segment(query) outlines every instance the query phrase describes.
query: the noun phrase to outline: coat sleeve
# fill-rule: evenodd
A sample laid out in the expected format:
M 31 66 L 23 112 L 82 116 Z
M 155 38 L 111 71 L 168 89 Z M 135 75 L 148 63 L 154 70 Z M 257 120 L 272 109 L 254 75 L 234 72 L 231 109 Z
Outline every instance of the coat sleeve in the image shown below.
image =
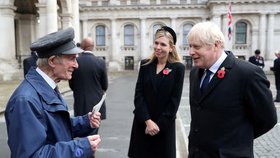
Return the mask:
M 180 104 L 183 87 L 185 70 L 185 66 L 183 64 L 179 64 L 176 71 L 177 71 L 176 75 L 175 80 L 174 79 L 175 84 L 172 91 L 172 95 L 170 96 L 169 103 L 168 103 L 166 108 L 157 121 L 157 124 L 161 130 L 165 130 L 168 129 L 175 119 L 176 118 L 176 114 L 178 110 Z
M 5 117 L 7 125 L 8 137 L 8 144 L 10 148 L 12 158 L 20 158 L 35 157 L 33 158 L 50 157 L 63 158 L 67 157 L 70 158 L 75 157 L 79 157 L 76 155 L 85 155 L 89 156 L 93 154 L 88 141 L 87 138 L 82 138 L 75 140 L 57 142 L 53 144 L 47 142 L 47 130 L 46 126 L 44 122 L 44 117 L 41 110 L 35 105 L 40 103 L 32 101 L 25 97 L 17 97 L 19 98 L 9 100 L 5 114 Z
M 257 138 L 271 129 L 272 129 L 277 122 L 277 116 L 276 109 L 274 105 L 272 94 L 269 88 L 270 84 L 265 75 L 262 69 L 255 67 L 255 69 L 252 74 L 248 74 L 249 78 L 246 85 L 246 93 L 247 91 L 246 100 L 246 105 L 250 108 L 246 109 L 249 114 L 249 119 L 251 120 L 254 130 L 254 137 Z
M 143 82 L 144 74 L 147 71 L 144 71 L 144 67 L 146 66 L 142 66 L 143 62 L 143 60 L 140 65 L 140 68 L 137 81 L 136 84 L 135 90 L 134 103 L 135 108 L 134 111 L 133 111 L 137 122 L 143 122 L 151 118 L 150 117 L 148 110 L 146 100 L 145 102 L 143 91 L 144 91 L 143 88 L 145 86 Z
M 101 86 L 103 91 L 107 91 L 108 87 L 108 79 L 107 70 L 105 62 L 102 62 L 101 67 L 102 67 L 101 70 Z M 101 60 L 103 60 L 102 58 Z
M 91 128 L 88 116 L 88 114 L 86 114 L 82 116 L 73 117 L 71 118 L 72 132 L 74 137 L 83 137 L 88 135 L 93 132 L 93 131 L 97 129 L 95 128 Z

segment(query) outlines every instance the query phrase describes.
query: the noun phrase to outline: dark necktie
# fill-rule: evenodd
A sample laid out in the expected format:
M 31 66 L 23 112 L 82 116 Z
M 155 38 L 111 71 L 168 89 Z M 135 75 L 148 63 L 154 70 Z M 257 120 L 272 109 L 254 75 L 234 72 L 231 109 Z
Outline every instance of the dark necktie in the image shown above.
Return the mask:
M 201 89 L 200 87 L 201 91 L 201 93 L 202 95 L 205 91 L 209 83 L 210 77 L 212 73 L 211 71 L 207 69 L 206 71 L 206 75 L 201 85 Z
M 59 98 L 60 100 L 61 98 L 60 93 L 58 89 L 58 86 L 56 86 L 54 90 L 54 92 Z

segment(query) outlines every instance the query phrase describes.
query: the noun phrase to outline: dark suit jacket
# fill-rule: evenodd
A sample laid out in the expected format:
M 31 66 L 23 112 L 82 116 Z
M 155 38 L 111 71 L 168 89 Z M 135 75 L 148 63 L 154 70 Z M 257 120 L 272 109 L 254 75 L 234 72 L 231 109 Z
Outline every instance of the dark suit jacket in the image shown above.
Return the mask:
M 86 114 L 91 111 L 93 106 L 99 102 L 102 97 L 103 93 L 107 90 L 108 86 L 108 79 L 105 61 L 93 55 L 92 53 L 88 52 L 83 52 L 77 59 L 77 61 L 79 65 L 78 69 L 75 70 L 72 75 L 72 79 L 70 80 L 69 81 L 69 85 L 72 90 L 73 90 L 74 96 L 74 112 L 75 116 L 83 115 Z M 106 108 L 105 101 L 100 110 L 101 114 L 101 119 L 105 119 L 106 117 Z
M 174 158 L 176 154 L 175 129 L 175 123 L 176 113 L 178 109 L 180 103 L 184 79 L 185 67 L 182 63 L 172 63 L 174 64 L 167 63 L 165 67 L 173 70 L 168 75 L 164 75 L 162 72 L 156 75 L 156 69 L 157 61 L 152 62 L 154 63 L 140 67 L 138 78 L 136 85 L 134 103 L 135 107 L 134 114 L 134 119 L 133 123 L 128 156 L 132 158 Z M 145 135 L 145 130 L 146 126 L 144 121 L 151 119 L 160 127 L 160 131 L 157 135 L 153 136 Z M 141 65 L 144 64 L 142 60 Z
M 253 158 L 253 140 L 270 130 L 277 122 L 276 108 L 275 108 L 271 92 L 269 88 L 270 84 L 265 75 L 262 69 L 245 61 L 238 59 L 231 53 L 227 52 L 228 56 L 219 68 L 225 67 L 225 74 L 224 78 L 218 78 L 216 73 L 212 78 L 203 96 L 200 95 L 200 80 L 204 70 L 195 67 L 191 70 L 190 77 L 190 97 L 191 119 L 191 126 L 189 136 L 189 158 L 235 158 L 239 157 L 246 158 Z
M 260 55 L 257 59 L 256 56 L 252 56 L 248 58 L 250 59 L 248 61 L 256 65 L 257 66 L 261 67 L 259 68 L 264 68 L 265 64 L 264 63 L 264 58 L 261 56 Z
M 272 68 L 273 72 L 274 70 L 275 79 L 276 89 L 279 90 L 280 90 L 280 58 L 278 58 L 274 60 L 273 70 Z

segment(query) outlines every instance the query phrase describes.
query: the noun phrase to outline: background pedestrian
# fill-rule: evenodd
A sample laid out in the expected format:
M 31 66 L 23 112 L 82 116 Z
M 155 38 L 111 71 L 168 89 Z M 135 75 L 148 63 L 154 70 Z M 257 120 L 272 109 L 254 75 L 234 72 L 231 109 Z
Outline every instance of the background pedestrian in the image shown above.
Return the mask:
M 99 102 L 103 95 L 106 91 L 108 87 L 108 80 L 106 64 L 104 60 L 98 57 L 93 54 L 94 42 L 92 38 L 88 37 L 83 39 L 80 46 L 84 50 L 77 59 L 79 66 L 73 73 L 72 78 L 69 82 L 69 87 L 73 90 L 74 100 L 74 115 L 77 116 L 83 115 L 87 113 L 92 110 L 93 106 Z M 101 115 L 101 119 L 106 119 L 106 105 L 105 100 L 100 110 Z

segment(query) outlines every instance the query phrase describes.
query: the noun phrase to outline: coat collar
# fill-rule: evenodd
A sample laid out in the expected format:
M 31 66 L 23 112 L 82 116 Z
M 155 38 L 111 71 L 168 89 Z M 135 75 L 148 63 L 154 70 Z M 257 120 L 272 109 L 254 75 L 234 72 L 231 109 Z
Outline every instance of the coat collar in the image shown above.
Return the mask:
M 224 78 L 218 78 L 217 76 L 217 72 L 215 73 L 210 82 L 204 94 L 201 96 L 199 85 L 200 85 L 200 80 L 204 70 L 203 69 L 199 69 L 197 72 L 197 76 L 199 76 L 199 80 L 198 78 L 196 82 L 196 85 L 198 85 L 198 92 L 200 97 L 200 101 L 202 101 L 206 96 L 210 94 L 221 81 L 227 77 L 231 70 L 233 66 L 236 59 L 232 52 L 228 51 L 226 51 L 227 57 L 224 61 L 220 66 L 218 70 L 218 71 L 222 68 L 224 67 L 225 69 L 225 74 Z
M 67 107 L 65 101 L 64 102 L 63 98 L 59 99 L 52 88 L 51 87 L 43 78 L 35 69 L 30 69 L 30 70 L 26 76 L 25 75 L 26 80 L 35 90 L 40 97 L 41 95 L 41 99 L 49 105 L 57 105 L 59 104 L 64 106 L 62 107 L 57 106 L 58 109 L 55 110 L 59 110 L 59 109 L 64 111 L 66 107 L 67 110 Z
M 164 77 L 160 77 L 157 81 L 154 76 L 156 75 L 157 63 L 157 59 L 155 60 L 150 64 L 151 66 L 151 68 L 149 68 L 149 74 L 151 78 L 153 87 L 155 91 L 156 93 L 157 91 L 157 85 L 160 85 L 164 79 Z M 167 62 L 164 68 L 164 69 L 167 68 L 172 69 L 172 64 L 171 64 L 168 62 Z M 162 73 L 161 71 L 160 73 Z

